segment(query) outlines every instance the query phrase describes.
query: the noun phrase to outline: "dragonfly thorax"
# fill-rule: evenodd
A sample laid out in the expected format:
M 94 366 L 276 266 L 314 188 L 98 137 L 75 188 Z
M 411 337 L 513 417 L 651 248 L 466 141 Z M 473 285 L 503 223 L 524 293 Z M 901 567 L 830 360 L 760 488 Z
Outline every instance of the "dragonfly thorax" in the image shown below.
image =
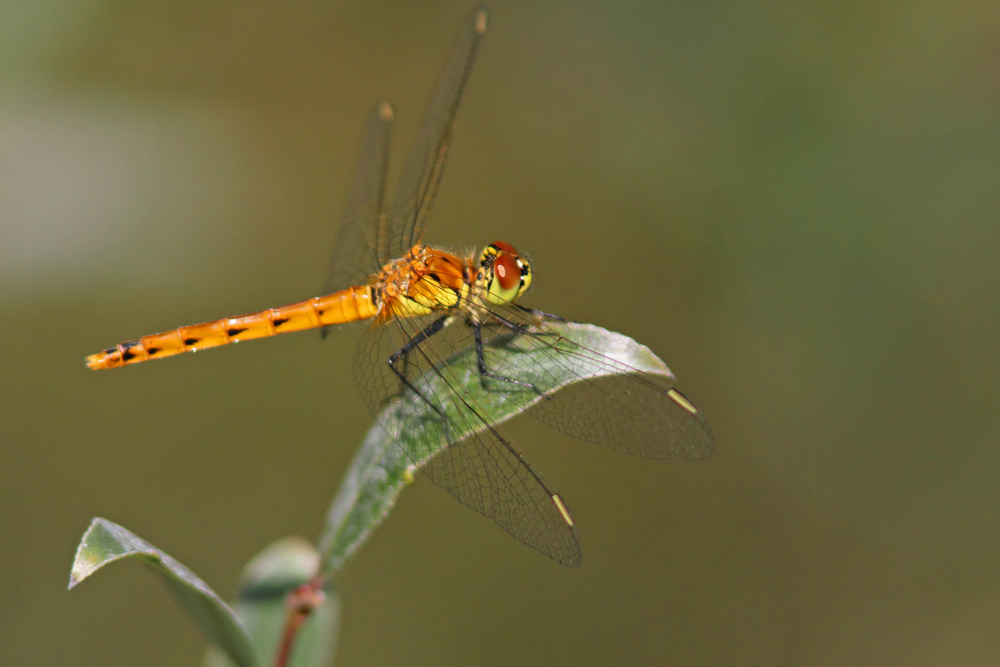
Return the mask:
M 469 299 L 469 262 L 443 250 L 417 244 L 404 257 L 387 263 L 376 277 L 374 285 L 385 315 L 404 317 L 424 315 L 432 312 L 456 308 Z
M 480 256 L 480 265 L 488 301 L 495 304 L 512 302 L 519 298 L 530 288 L 532 276 L 529 262 L 519 254 L 513 246 L 501 241 L 495 241 L 485 248 Z

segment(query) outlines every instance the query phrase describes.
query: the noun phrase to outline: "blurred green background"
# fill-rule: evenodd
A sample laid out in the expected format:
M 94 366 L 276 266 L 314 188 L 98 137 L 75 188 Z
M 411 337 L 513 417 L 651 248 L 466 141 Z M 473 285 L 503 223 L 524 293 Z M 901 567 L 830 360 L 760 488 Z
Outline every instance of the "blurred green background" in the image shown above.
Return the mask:
M 565 570 L 525 547 L 430 483 L 418 481 L 340 579 L 344 615 L 338 665 L 987 664 L 1000 663 L 1000 465 L 997 373 L 1000 347 L 1000 6 L 995 2 L 498 2 L 467 93 L 427 241 L 465 251 L 500 238 L 529 253 L 537 275 L 530 305 L 627 333 L 663 356 L 714 427 L 718 451 L 705 463 L 675 464 L 640 460 L 572 440 L 525 416 L 506 429 L 564 496 L 580 525 L 585 555 L 581 571 Z M 351 356 L 361 329 L 341 329 L 329 340 L 298 334 L 101 374 L 86 371 L 83 356 L 127 338 L 312 297 L 322 284 L 367 109 L 380 96 L 397 106 L 394 166 L 401 164 L 430 90 L 471 2 L 6 0 L 0 7 L 0 367 L 0 662 L 11 665 L 196 664 L 205 646 L 160 584 L 135 563 L 115 567 L 68 594 L 65 589 L 76 541 L 95 514 L 121 523 L 191 567 L 225 596 L 233 592 L 241 565 L 266 543 L 290 533 L 316 538 L 330 497 L 371 419 L 351 379 Z

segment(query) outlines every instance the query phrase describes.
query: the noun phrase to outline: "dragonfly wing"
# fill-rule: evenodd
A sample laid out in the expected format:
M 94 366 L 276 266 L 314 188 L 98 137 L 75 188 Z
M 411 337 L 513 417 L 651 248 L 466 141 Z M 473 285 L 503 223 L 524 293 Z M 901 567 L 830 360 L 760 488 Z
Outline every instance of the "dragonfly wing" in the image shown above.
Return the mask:
M 328 278 L 322 287 L 322 294 L 331 294 L 350 287 L 366 283 L 370 275 L 378 271 L 387 258 L 375 257 L 376 238 L 382 214 L 393 111 L 387 102 L 377 102 L 367 116 L 362 137 L 362 143 L 355 171 L 355 176 L 331 260 Z
M 363 338 L 355 358 L 355 377 L 363 396 L 385 430 L 399 443 L 409 460 L 461 502 L 487 516 L 519 540 L 571 568 L 580 565 L 581 553 L 575 527 L 561 499 L 524 455 L 482 413 L 463 381 L 469 369 L 449 366 L 445 360 L 448 352 L 467 348 L 472 339 L 463 322 L 447 326 L 397 358 L 395 365 L 402 378 L 386 362 L 410 340 L 416 340 L 440 319 L 439 315 L 374 323 Z
M 577 567 L 581 564 L 582 553 L 575 529 L 561 498 L 545 481 L 541 474 L 497 428 L 483 422 L 473 406 L 465 405 L 454 427 L 480 428 L 474 435 L 447 447 L 423 466 L 422 470 L 433 481 L 446 489 L 460 501 L 492 519 L 501 527 L 522 542 L 566 566 Z
M 647 356 L 658 361 L 647 348 L 624 337 L 609 338 L 608 332 L 597 328 L 566 327 L 514 308 L 500 306 L 494 311 L 507 325 L 493 324 L 491 343 L 483 348 L 486 366 L 491 373 L 529 383 L 534 391 L 513 390 L 508 386 L 506 400 L 532 407 L 529 413 L 556 429 L 582 440 L 602 444 L 633 455 L 659 459 L 698 460 L 710 456 L 714 447 L 712 433 L 702 412 L 673 386 L 673 376 L 665 366 L 655 372 L 639 371 L 626 360 Z M 620 348 L 607 347 L 612 339 Z M 505 390 L 501 383 L 495 383 L 498 390 Z M 519 336 L 515 330 L 531 332 Z M 540 392 L 546 397 L 539 401 Z
M 421 240 L 443 172 L 451 135 L 458 109 L 473 63 L 478 46 L 485 31 L 488 17 L 486 9 L 481 7 L 475 10 L 459 36 L 430 98 L 415 141 L 406 161 L 392 205 L 388 235 L 379 238 L 378 256 L 400 257 Z
M 553 428 L 584 441 L 606 445 L 632 455 L 658 459 L 699 460 L 708 457 L 714 449 L 713 436 L 703 413 L 671 384 L 658 377 L 639 374 L 621 374 L 585 380 L 568 386 L 550 400 L 539 403 L 530 413 Z

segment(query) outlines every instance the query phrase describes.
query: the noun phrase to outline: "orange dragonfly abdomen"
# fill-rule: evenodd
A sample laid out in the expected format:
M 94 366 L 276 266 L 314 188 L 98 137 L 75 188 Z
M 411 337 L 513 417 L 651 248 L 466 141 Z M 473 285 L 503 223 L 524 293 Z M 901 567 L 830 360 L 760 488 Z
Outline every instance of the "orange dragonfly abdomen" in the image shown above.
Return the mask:
M 378 311 L 374 288 L 370 286 L 358 286 L 284 307 L 274 308 L 251 314 L 188 326 L 126 342 L 87 357 L 86 362 L 90 369 L 106 369 L 242 341 L 272 336 L 278 334 L 371 319 Z

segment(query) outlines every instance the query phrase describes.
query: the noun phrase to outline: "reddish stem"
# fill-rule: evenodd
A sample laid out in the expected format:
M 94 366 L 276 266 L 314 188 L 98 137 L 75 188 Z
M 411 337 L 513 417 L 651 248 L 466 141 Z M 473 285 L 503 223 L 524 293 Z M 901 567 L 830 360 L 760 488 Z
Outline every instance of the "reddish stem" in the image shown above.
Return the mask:
M 285 667 L 288 663 L 295 640 L 299 631 L 314 609 L 325 601 L 325 595 L 322 589 L 323 585 L 323 578 L 317 575 L 308 583 L 298 588 L 287 596 L 286 603 L 287 613 L 285 626 L 273 667 Z

